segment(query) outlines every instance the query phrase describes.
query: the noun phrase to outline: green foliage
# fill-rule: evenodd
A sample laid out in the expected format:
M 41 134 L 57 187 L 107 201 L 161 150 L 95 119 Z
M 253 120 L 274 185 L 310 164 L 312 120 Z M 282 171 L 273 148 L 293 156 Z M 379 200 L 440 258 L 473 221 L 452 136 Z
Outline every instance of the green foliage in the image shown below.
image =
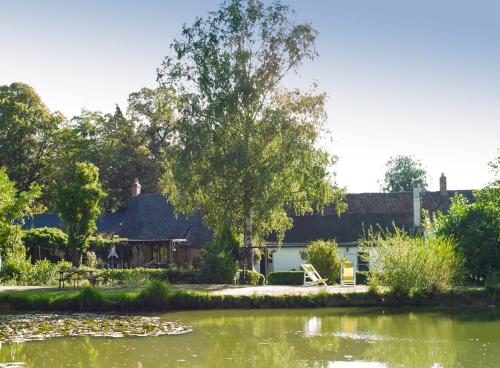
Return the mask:
M 55 157 L 56 169 L 53 174 L 55 181 L 64 182 L 71 180 L 76 162 L 90 162 L 98 167 L 103 188 L 107 195 L 103 203 L 107 211 L 114 211 L 124 207 L 130 199 L 130 188 L 134 178 L 140 178 L 143 192 L 159 191 L 159 179 L 162 173 L 162 161 L 160 156 L 151 151 L 162 152 L 163 148 L 157 146 L 165 143 L 156 136 L 165 133 L 152 126 L 158 123 L 158 117 L 153 123 L 148 120 L 152 116 L 139 108 L 144 91 L 130 94 L 129 103 L 130 117 L 124 115 L 118 106 L 113 114 L 103 114 L 99 112 L 83 111 L 61 127 L 56 134 Z
M 470 280 L 483 280 L 489 273 L 500 269 L 500 186 L 490 186 L 474 193 L 475 201 L 469 204 L 464 197 L 458 195 L 452 198 L 452 202 L 447 214 L 438 214 L 435 218 L 434 225 L 434 231 L 439 235 L 451 237 L 456 241 L 459 250 L 465 259 L 466 274 Z
M 181 290 L 171 290 L 168 285 L 162 282 L 156 282 L 146 288 L 130 290 L 116 289 L 102 289 L 86 287 L 78 291 L 70 290 L 59 291 L 54 289 L 48 290 L 4 291 L 0 294 L 0 305 L 7 309 L 19 311 L 23 310 L 38 311 L 79 311 L 84 312 L 101 311 L 122 311 L 128 313 L 132 311 L 195 310 L 208 309 L 293 308 L 333 307 L 385 305 L 390 306 L 401 305 L 401 299 L 387 297 L 371 293 L 344 293 L 340 294 L 318 293 L 313 293 L 305 295 L 262 295 L 240 296 L 215 295 L 204 292 L 197 292 Z M 411 305 L 468 305 L 472 303 L 478 305 L 491 305 L 491 297 L 481 290 L 476 289 L 453 293 L 440 294 L 431 298 L 412 298 L 404 300 Z
M 321 240 L 317 240 L 309 244 L 306 251 L 301 252 L 301 257 L 310 262 L 322 277 L 328 279 L 327 284 L 334 284 L 338 282 L 340 278 L 340 274 L 342 258 L 339 256 L 338 252 L 337 243 L 333 240 L 325 241 Z
M 201 255 L 201 265 L 199 271 L 199 282 L 206 283 L 225 284 L 232 283 L 238 268 L 238 263 L 235 257 L 235 249 L 239 247 L 239 242 L 229 225 L 226 225 L 217 236 L 214 242 L 207 247 L 206 248 Z
M 88 242 L 89 246 L 88 249 L 96 254 L 97 257 L 103 260 L 107 260 L 108 255 L 110 250 L 112 246 L 117 246 L 120 242 L 120 238 L 115 235 L 97 235 L 90 237 Z
M 48 110 L 32 87 L 22 83 L 11 83 L 13 84 L 0 86 L 0 167 L 5 167 L 10 178 L 16 182 L 16 188 L 27 192 L 35 182 L 45 186 L 49 181 L 51 176 L 46 174 L 51 171 L 51 167 L 53 163 L 54 137 L 59 126 L 64 117 L 58 113 L 53 114 Z
M 75 299 L 78 302 L 80 310 L 92 309 L 97 310 L 101 309 L 105 303 L 105 297 L 103 293 L 98 289 L 94 287 L 90 286 L 86 286 L 81 288 L 78 294 Z
M 370 266 L 369 286 L 376 291 L 383 287 L 391 294 L 398 297 L 405 297 L 417 295 L 427 295 L 439 292 L 447 292 L 460 281 L 463 274 L 463 258 L 457 254 L 455 244 L 451 239 L 440 237 L 432 237 L 427 240 L 419 236 L 411 236 L 403 230 L 396 228 L 394 234 L 387 232 L 372 233 L 365 239 L 361 239 L 361 248 L 364 259 Z
M 125 286 L 141 286 L 146 285 L 150 282 L 155 280 L 166 281 L 175 284 L 191 284 L 196 282 L 197 278 L 197 272 L 191 267 L 179 267 L 174 265 L 166 269 L 152 269 L 142 268 L 120 269 L 104 269 L 96 270 L 95 272 L 100 284 L 114 286 L 112 285 Z
M 39 197 L 40 193 L 39 187 L 35 185 L 25 192 L 18 192 L 13 181 L 10 181 L 8 176 L 4 169 L 0 168 L 0 258 L 5 262 L 11 255 L 14 256 L 21 245 L 22 230 L 21 229 L 22 223 L 21 219 L 25 216 L 31 214 L 35 200 Z M 20 252 L 24 252 L 23 246 Z
M 424 189 L 427 187 L 426 176 L 426 171 L 424 170 L 420 161 L 411 156 L 398 155 L 400 156 L 391 157 L 386 164 L 386 172 L 380 189 L 385 192 L 394 192 L 411 191 L 416 187 Z
M 29 258 L 26 258 L 26 253 L 24 247 L 20 246 L 15 249 L 4 262 L 0 274 L 0 283 L 11 285 L 53 285 L 57 283 L 59 270 L 69 267 L 68 266 L 67 262 L 53 263 L 47 260 L 40 260 L 32 264 Z
M 156 280 L 151 282 L 149 286 L 142 290 L 141 291 L 137 299 L 137 303 L 140 305 L 146 306 L 151 309 L 164 309 L 168 304 L 168 300 L 171 293 L 170 289 L 167 283 L 162 281 Z
M 177 96 L 178 119 L 174 127 L 174 138 L 166 153 L 166 171 L 163 184 L 170 200 L 178 211 L 189 213 L 202 210 L 205 222 L 217 232 L 230 221 L 239 235 L 247 232 L 244 238 L 246 247 L 252 246 L 252 238 L 258 240 L 275 232 L 280 240 L 292 225 L 289 209 L 293 209 L 298 214 L 312 213 L 335 201 L 339 213 L 345 208 L 341 201 L 344 192 L 333 185 L 333 173 L 329 172 L 335 160 L 326 150 L 318 148 L 318 140 L 326 135 L 325 94 L 312 92 L 288 91 L 282 88 L 281 81 L 290 73 L 296 71 L 304 61 L 315 58 L 316 53 L 314 47 L 316 32 L 308 23 L 297 24 L 290 19 L 291 9 L 278 2 L 266 7 L 261 1 L 233 0 L 224 3 L 206 19 L 198 18 L 192 26 L 183 28 L 182 36 L 173 42 L 173 56 L 165 58 L 158 77 L 163 83 L 175 89 Z
M 258 286 L 266 284 L 265 283 L 265 277 L 257 271 L 253 271 L 247 270 L 246 274 L 241 270 L 238 271 L 239 284 L 242 285 Z
M 304 271 L 284 271 L 282 272 L 272 272 L 268 274 L 268 285 L 304 285 Z
M 489 295 L 491 295 L 494 299 L 499 292 L 500 294 L 500 271 L 498 270 L 496 271 L 490 272 L 487 276 L 485 280 L 485 288 Z
M 42 228 L 31 229 L 23 231 L 22 240 L 27 250 L 28 254 L 37 258 L 38 254 L 42 254 L 49 257 L 51 260 L 64 258 L 64 255 L 67 249 L 68 236 L 62 230 L 55 228 L 44 227 Z
M 74 266 L 79 266 L 82 254 L 87 250 L 89 237 L 96 231 L 96 222 L 101 210 L 100 204 L 105 195 L 99 181 L 99 173 L 97 168 L 93 164 L 83 163 L 77 163 L 72 181 L 57 187 L 56 207 L 61 219 L 65 221 L 67 228 L 69 253 Z

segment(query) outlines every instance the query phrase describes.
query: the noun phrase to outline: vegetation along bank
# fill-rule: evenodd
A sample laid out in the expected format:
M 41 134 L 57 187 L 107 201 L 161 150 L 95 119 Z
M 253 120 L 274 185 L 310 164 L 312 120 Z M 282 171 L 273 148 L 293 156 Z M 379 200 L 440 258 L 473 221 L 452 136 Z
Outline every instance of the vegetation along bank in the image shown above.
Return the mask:
M 0 293 L 0 307 L 3 312 L 20 311 L 68 311 L 91 312 L 107 312 L 111 311 L 126 312 L 220 309 L 292 308 L 336 307 L 385 306 L 477 306 L 498 305 L 500 300 L 499 296 L 490 294 L 482 288 L 459 289 L 445 293 L 440 293 L 429 295 L 416 295 L 409 297 L 399 297 L 389 294 L 379 294 L 370 292 L 362 293 L 347 293 L 335 294 L 324 292 L 301 295 L 216 295 L 204 292 L 173 290 L 165 282 L 155 281 L 145 288 L 127 289 L 104 289 L 89 287 L 74 290 L 39 289 L 35 290 L 5 291 Z

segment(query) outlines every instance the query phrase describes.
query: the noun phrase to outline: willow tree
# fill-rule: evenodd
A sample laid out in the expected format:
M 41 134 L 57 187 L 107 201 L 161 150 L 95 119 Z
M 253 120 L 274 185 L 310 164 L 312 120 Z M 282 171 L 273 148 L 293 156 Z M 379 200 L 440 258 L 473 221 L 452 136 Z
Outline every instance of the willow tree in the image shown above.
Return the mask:
M 341 201 L 344 192 L 333 185 L 331 168 L 335 158 L 318 146 L 318 139 L 326 133 L 324 125 L 326 119 L 325 104 L 326 95 L 315 91 L 285 90 L 282 84 L 284 78 L 297 70 L 307 60 L 317 56 L 314 46 L 317 32 L 307 23 L 298 24 L 291 20 L 292 11 L 278 1 L 267 7 L 258 0 L 231 0 L 223 3 L 219 9 L 204 18 L 197 18 L 193 25 L 183 27 L 182 36 L 172 43 L 172 56 L 167 56 L 158 71 L 158 78 L 163 85 L 176 91 L 179 111 L 167 157 L 167 172 L 164 182 L 170 200 L 178 210 L 187 213 L 201 211 L 207 224 L 218 232 L 227 222 L 243 236 L 250 264 L 253 269 L 252 245 L 255 240 L 260 241 L 273 232 L 281 240 L 292 224 L 291 213 L 303 214 L 322 209 L 327 204 L 335 202 L 339 211 L 343 208 Z

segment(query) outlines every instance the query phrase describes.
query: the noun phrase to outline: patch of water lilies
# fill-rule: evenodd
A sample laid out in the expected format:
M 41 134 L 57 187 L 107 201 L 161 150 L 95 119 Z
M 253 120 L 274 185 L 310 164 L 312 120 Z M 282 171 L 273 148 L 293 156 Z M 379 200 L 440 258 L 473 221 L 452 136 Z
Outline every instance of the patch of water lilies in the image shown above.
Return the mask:
M 11 315 L 0 316 L 0 342 L 18 342 L 34 340 L 41 340 L 53 337 L 84 336 L 121 337 L 138 336 L 154 336 L 186 333 L 193 330 L 189 327 L 184 326 L 177 322 L 164 321 L 157 317 L 131 316 L 85 314 L 34 314 L 21 316 Z

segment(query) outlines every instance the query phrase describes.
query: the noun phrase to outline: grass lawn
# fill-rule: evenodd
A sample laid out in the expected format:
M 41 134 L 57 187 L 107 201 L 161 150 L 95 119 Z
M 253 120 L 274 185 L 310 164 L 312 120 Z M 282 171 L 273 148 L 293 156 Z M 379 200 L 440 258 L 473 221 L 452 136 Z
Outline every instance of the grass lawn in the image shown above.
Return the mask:
M 116 311 L 120 312 L 219 309 L 289 308 L 362 306 L 441 305 L 485 305 L 498 304 L 498 297 L 494 300 L 486 294 L 483 287 L 464 287 L 450 293 L 426 296 L 399 298 L 388 295 L 377 295 L 367 291 L 361 292 L 357 291 L 339 293 L 328 292 L 328 288 L 309 288 L 310 293 L 284 294 L 223 294 L 213 291 L 213 285 L 198 285 L 196 290 L 186 290 L 180 286 L 170 286 L 161 282 L 154 282 L 146 288 L 114 288 L 110 287 L 98 288 L 86 287 L 61 290 L 54 288 L 42 288 L 19 290 L 8 290 L 0 291 L 0 311 L 64 311 L 101 312 Z M 253 287 L 265 290 L 269 287 Z M 233 290 L 244 290 L 244 288 L 236 288 Z

